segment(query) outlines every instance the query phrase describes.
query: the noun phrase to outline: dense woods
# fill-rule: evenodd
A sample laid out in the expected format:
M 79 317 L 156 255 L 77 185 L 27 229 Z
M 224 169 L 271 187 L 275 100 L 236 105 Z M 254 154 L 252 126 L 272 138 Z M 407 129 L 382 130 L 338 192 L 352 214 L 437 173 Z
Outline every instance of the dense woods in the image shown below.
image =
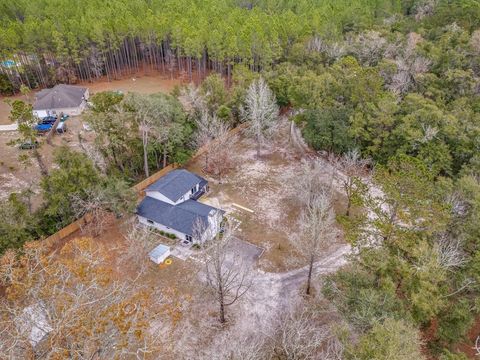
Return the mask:
M 212 70 L 220 72 L 231 78 L 233 64 L 242 63 L 257 71 L 277 62 L 289 52 L 293 44 L 309 35 L 320 34 L 336 37 L 347 31 L 364 28 L 372 24 L 376 16 L 401 9 L 400 1 L 379 2 L 375 0 L 349 1 L 316 1 L 312 0 L 290 1 L 258 1 L 228 0 L 214 1 L 170 0 L 166 1 L 122 0 L 110 2 L 107 7 L 95 0 L 78 2 L 67 1 L 3 1 L 0 5 L 0 59 L 15 63 L 0 68 L 16 90 L 21 83 L 32 87 L 47 86 L 57 82 L 74 83 L 81 80 L 90 81 L 106 75 L 109 79 L 140 71 L 159 70 L 173 74 L 184 73 L 191 79 L 195 74 L 202 76 Z M 4 84 L 4 92 L 13 89 Z
M 313 190 L 302 215 L 299 238 L 291 239 L 294 246 L 309 259 L 308 293 L 316 259 L 322 255 L 322 244 L 337 235 L 332 226 L 336 220 L 354 250 L 348 265 L 324 280 L 322 294 L 339 313 L 337 359 L 466 359 L 457 346 L 465 340 L 480 311 L 480 2 L 476 0 L 329 0 L 270 0 L 150 0 L 85 1 L 49 0 L 25 1 L 0 2 L 0 92 L 13 94 L 22 84 L 33 88 L 65 82 L 93 81 L 105 76 L 110 80 L 141 71 L 161 71 L 169 75 L 204 80 L 199 87 L 187 86 L 169 95 L 99 93 L 92 98 L 93 106 L 85 117 L 96 133 L 95 146 L 86 156 L 71 152 L 56 161 L 58 166 L 41 180 L 46 202 L 36 215 L 29 211 L 28 194 L 14 194 L 0 206 L 0 250 L 20 247 L 26 241 L 52 232 L 81 215 L 85 208 L 122 214 L 132 208 L 126 186 L 171 162 L 184 162 L 196 149 L 223 135 L 230 128 L 242 122 L 250 122 L 249 135 L 256 139 L 257 157 L 261 159 L 261 146 L 275 130 L 279 107 L 288 110 L 309 146 L 330 158 L 348 203 L 344 213 L 333 214 L 330 195 L 313 186 L 316 166 L 307 166 L 298 183 Z M 309 335 L 268 349 L 251 349 L 250 359 L 318 359 L 325 346 L 313 343 L 318 325 L 303 333 Z M 220 181 L 228 163 L 228 145 L 220 142 L 205 158 L 205 170 Z M 288 357 L 292 344 L 303 344 L 298 357 Z M 285 324 L 278 334 L 290 331 Z M 370 171 L 372 175 L 366 182 L 363 176 Z

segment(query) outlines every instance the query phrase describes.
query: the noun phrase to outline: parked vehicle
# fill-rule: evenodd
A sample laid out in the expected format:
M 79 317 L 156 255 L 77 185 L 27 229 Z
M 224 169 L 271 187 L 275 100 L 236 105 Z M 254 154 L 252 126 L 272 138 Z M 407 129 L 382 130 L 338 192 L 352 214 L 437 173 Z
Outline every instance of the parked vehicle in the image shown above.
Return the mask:
M 56 130 L 57 133 L 60 134 L 65 133 L 67 131 L 67 127 L 65 123 L 66 122 L 60 122 L 57 127 Z
M 39 144 L 38 141 L 30 142 L 28 141 L 21 144 L 20 144 L 19 148 L 21 149 L 25 149 L 30 150 L 28 149 L 33 149 L 37 148 Z
M 44 117 L 41 121 L 40 124 L 46 124 L 50 123 L 54 124 L 57 119 L 57 117 L 55 116 L 46 116 L 48 117 Z
M 39 124 L 34 127 L 35 130 L 41 133 L 45 133 L 49 131 L 50 131 L 51 127 L 52 129 L 53 124 Z
M 62 115 L 60 121 L 63 122 L 67 120 L 68 120 L 69 116 L 70 115 L 64 115 L 66 114 Z
M 47 120 L 43 120 L 38 124 L 43 125 L 52 124 L 52 125 L 54 124 L 56 120 L 54 119 L 49 119 Z

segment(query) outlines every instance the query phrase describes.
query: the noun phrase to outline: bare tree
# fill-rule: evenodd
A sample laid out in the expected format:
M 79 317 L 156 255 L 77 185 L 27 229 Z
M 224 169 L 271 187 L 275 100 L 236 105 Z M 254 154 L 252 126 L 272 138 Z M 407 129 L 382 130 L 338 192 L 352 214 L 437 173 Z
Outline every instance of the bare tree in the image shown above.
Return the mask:
M 84 141 L 83 137 L 82 137 L 81 133 L 78 133 L 78 135 L 79 145 L 86 155 L 90 158 L 97 168 L 102 174 L 106 174 L 107 168 L 107 164 L 105 158 L 102 154 L 97 148 L 90 144 Z
M 249 87 L 246 94 L 245 105 L 242 109 L 243 120 L 251 122 L 247 132 L 255 139 L 257 147 L 257 157 L 260 157 L 261 147 L 275 132 L 278 126 L 278 117 L 279 111 L 275 97 L 263 78 L 258 79 L 253 81 Z
M 414 11 L 415 13 L 415 20 L 418 21 L 422 20 L 424 18 L 433 14 L 438 3 L 438 0 L 423 0 L 417 4 Z
M 416 80 L 419 75 L 427 72 L 431 64 L 430 60 L 417 54 L 416 50 L 417 44 L 424 40 L 422 38 L 419 34 L 414 33 L 410 33 L 407 38 L 406 44 L 399 44 L 391 45 L 386 51 L 385 56 L 393 60 L 396 65 L 397 70 L 391 78 L 386 78 L 386 82 L 388 83 L 388 88 L 393 92 L 397 94 L 403 94 L 412 88 L 416 84 Z
M 368 31 L 361 33 L 350 40 L 350 49 L 362 63 L 368 66 L 375 65 L 383 57 L 385 49 L 387 45 L 387 40 L 379 32 L 375 31 Z
M 447 233 L 444 233 L 437 236 L 435 240 L 434 246 L 434 250 L 437 255 L 439 265 L 448 270 L 452 270 L 459 267 L 463 266 L 467 262 L 467 258 L 464 250 L 462 245 L 463 245 L 461 240 Z
M 299 176 L 297 177 L 292 185 L 295 188 L 302 206 L 307 207 L 310 205 L 317 193 L 326 187 L 332 188 L 332 182 L 325 184 L 325 177 L 333 181 L 333 176 L 330 176 L 326 171 L 326 164 L 319 158 L 312 161 L 303 161 L 302 165 L 302 169 Z
M 216 346 L 209 350 L 207 354 L 199 356 L 199 359 L 206 360 L 263 360 L 270 359 L 264 340 L 256 334 L 252 336 L 246 336 L 240 333 L 231 331 L 226 333 L 220 338 L 216 340 Z
M 210 153 L 209 157 L 210 157 L 209 166 L 206 171 L 215 176 L 220 184 L 226 174 L 235 167 L 235 163 L 233 154 L 234 150 L 231 145 L 235 141 L 235 137 L 230 137 L 226 134 L 221 136 L 217 140 L 213 141 L 208 151 Z
M 276 330 L 273 335 L 273 343 L 271 352 L 274 359 L 297 359 L 306 360 L 323 359 L 322 352 L 322 348 L 325 347 L 330 337 L 330 331 L 328 326 L 320 324 L 314 311 L 303 307 L 301 308 L 294 308 L 289 310 L 286 315 L 279 319 Z
M 158 310 L 159 306 L 174 306 L 167 297 L 157 291 L 147 290 L 139 285 L 135 276 L 131 278 L 119 277 L 112 266 L 111 252 L 107 251 L 89 238 L 71 240 L 60 250 L 53 254 L 40 242 L 31 243 L 26 246 L 22 255 L 18 256 L 12 252 L 5 255 L 0 262 L 0 282 L 7 290 L 9 297 L 0 297 L 0 358 L 65 358 L 90 359 L 127 358 L 142 359 L 160 352 L 163 333 L 149 330 L 152 323 L 166 320 L 166 315 Z
M 348 49 L 343 43 L 335 42 L 327 42 L 319 36 L 315 36 L 308 42 L 307 46 L 307 50 L 314 52 L 318 52 L 326 54 L 330 58 L 334 60 L 338 60 L 346 54 Z
M 361 176 L 366 174 L 369 160 L 361 158 L 360 152 L 356 149 L 349 151 L 338 158 L 333 158 L 332 162 L 336 170 L 335 175 L 336 178 L 340 183 L 347 198 L 346 216 L 350 216 L 351 207 L 355 200 L 357 198 L 367 190 L 365 185 L 361 179 Z
M 311 197 L 310 202 L 302 212 L 300 219 L 300 235 L 291 240 L 296 249 L 308 260 L 308 272 L 306 294 L 310 294 L 311 286 L 311 279 L 315 262 L 321 254 L 325 247 L 335 239 L 338 232 L 335 226 L 335 218 L 330 191 L 323 189 Z
M 72 208 L 74 209 L 75 218 L 80 218 L 84 216 L 88 216 L 88 219 L 82 227 L 82 231 L 85 232 L 90 233 L 91 236 L 95 237 L 101 234 L 107 225 L 112 223 L 113 218 L 112 214 L 109 214 L 105 209 L 103 196 L 94 190 L 88 190 L 86 198 L 77 194 L 76 194 L 71 197 Z
M 234 233 L 232 225 L 228 222 L 222 231 L 218 233 L 219 225 L 221 218 L 217 217 L 213 220 L 215 224 L 207 226 L 198 221 L 195 225 L 194 237 L 197 239 L 212 239 L 207 241 L 203 244 L 204 250 L 203 254 L 204 258 L 206 282 L 211 294 L 219 308 L 219 320 L 222 325 L 226 322 L 225 312 L 225 308 L 232 305 L 248 291 L 252 284 L 251 269 L 251 265 L 245 263 L 241 257 L 233 250 L 231 245 L 234 238 Z
M 472 33 L 471 37 L 470 44 L 472 48 L 475 55 L 480 55 L 480 30 L 476 30 Z
M 71 197 L 72 207 L 76 218 L 86 217 L 86 221 L 82 230 L 86 230 L 90 235 L 95 237 L 101 234 L 107 225 L 112 223 L 116 217 L 132 211 L 135 203 L 135 194 L 128 188 L 126 183 L 122 182 L 112 182 L 109 186 L 103 187 L 98 186 L 93 189 L 86 190 L 85 194 L 75 194 Z
M 229 126 L 215 115 L 211 116 L 207 110 L 203 110 L 200 116 L 195 119 L 196 130 L 194 134 L 194 145 L 198 148 L 207 147 L 204 154 L 205 160 L 204 170 L 208 172 L 210 168 L 210 164 L 209 162 L 211 155 L 227 150 L 225 146 L 226 144 L 228 131 L 230 130 Z
M 142 139 L 143 151 L 144 169 L 145 177 L 148 178 L 149 176 L 148 151 L 148 147 L 152 134 L 161 127 L 160 119 L 158 115 L 162 109 L 159 108 L 159 103 L 155 102 L 152 97 L 133 93 L 130 93 L 125 99 L 125 104 L 134 112 L 132 112 L 134 119 L 137 124 Z
M 181 89 L 181 96 L 186 110 L 191 117 L 198 118 L 207 108 L 206 101 L 204 97 L 201 93 L 199 88 L 190 83 L 185 87 Z

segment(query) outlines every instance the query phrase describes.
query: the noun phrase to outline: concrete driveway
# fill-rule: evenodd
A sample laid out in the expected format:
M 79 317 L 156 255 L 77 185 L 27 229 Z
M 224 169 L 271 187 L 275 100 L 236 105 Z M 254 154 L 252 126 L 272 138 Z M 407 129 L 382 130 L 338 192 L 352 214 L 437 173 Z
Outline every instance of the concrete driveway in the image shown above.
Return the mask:
M 263 253 L 264 249 L 252 244 L 242 240 L 238 237 L 234 237 L 231 241 L 229 245 L 229 253 L 227 256 L 227 261 L 233 261 L 240 262 L 244 265 L 253 267 L 256 262 Z

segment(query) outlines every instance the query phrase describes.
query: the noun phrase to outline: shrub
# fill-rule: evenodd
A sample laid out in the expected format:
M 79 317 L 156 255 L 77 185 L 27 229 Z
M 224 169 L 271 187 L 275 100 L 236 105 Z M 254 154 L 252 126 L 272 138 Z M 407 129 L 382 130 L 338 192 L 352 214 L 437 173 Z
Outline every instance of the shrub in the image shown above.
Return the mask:
M 5 74 L 0 74 L 0 94 L 3 95 L 13 95 L 15 94 L 15 90 L 17 90 L 12 84 L 8 78 Z

